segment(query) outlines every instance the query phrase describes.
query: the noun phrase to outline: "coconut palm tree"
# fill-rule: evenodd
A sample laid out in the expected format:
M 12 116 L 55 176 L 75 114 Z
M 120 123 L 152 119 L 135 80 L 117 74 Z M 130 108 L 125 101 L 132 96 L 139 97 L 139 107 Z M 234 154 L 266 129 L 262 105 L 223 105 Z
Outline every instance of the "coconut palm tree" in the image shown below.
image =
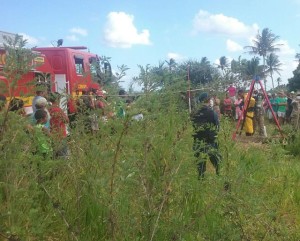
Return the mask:
M 282 80 L 279 76 L 277 79 L 277 87 L 279 87 L 281 82 L 282 82 Z
M 270 54 L 266 56 L 266 69 L 265 73 L 270 75 L 272 82 L 272 86 L 274 90 L 274 85 L 273 74 L 276 73 L 279 75 L 281 75 L 279 71 L 281 71 L 283 70 L 279 68 L 283 65 L 282 64 L 279 60 L 277 55 L 273 53 L 270 53 Z
M 238 58 L 238 60 L 233 59 L 231 62 L 231 71 L 236 75 L 237 81 L 237 82 L 242 83 L 246 78 L 247 77 L 245 73 L 246 72 L 246 68 L 248 60 L 246 59 L 242 59 L 240 55 Z
M 207 57 L 202 57 L 200 63 L 200 65 L 206 68 L 210 68 L 210 62 Z
M 281 46 L 282 45 L 275 42 L 279 39 L 279 36 L 275 35 L 269 28 L 264 28 L 261 33 L 259 31 L 256 36 L 256 39 L 253 40 L 253 46 L 246 46 L 243 48 L 247 49 L 249 54 L 251 54 L 258 55 L 263 57 L 263 63 L 264 68 L 263 70 L 264 76 L 264 80 L 265 90 L 266 88 L 266 80 L 264 71 L 265 69 L 265 59 L 268 53 L 270 53 L 275 52 L 280 50 L 279 46 Z
M 245 69 L 245 73 L 246 79 L 251 80 L 256 76 L 260 76 L 262 74 L 263 70 L 263 66 L 261 64 L 260 66 L 260 61 L 259 57 L 253 57 L 252 59 L 247 61 L 246 64 Z
M 186 75 L 187 67 L 188 65 L 189 67 L 189 77 L 191 81 L 192 86 L 194 87 L 198 87 L 199 85 L 203 85 L 213 81 L 214 69 L 207 57 L 202 57 L 200 62 L 196 60 L 189 60 L 179 65 L 178 69 L 182 72 L 180 73 Z
M 174 58 L 170 58 L 170 60 L 169 61 L 165 60 L 166 64 L 167 63 L 169 70 L 169 72 L 172 72 L 176 66 L 177 64 Z
M 229 67 L 229 63 L 227 58 L 225 56 L 221 56 L 219 59 L 219 63 L 218 65 L 217 63 L 218 69 L 219 67 L 224 75 L 225 69 Z

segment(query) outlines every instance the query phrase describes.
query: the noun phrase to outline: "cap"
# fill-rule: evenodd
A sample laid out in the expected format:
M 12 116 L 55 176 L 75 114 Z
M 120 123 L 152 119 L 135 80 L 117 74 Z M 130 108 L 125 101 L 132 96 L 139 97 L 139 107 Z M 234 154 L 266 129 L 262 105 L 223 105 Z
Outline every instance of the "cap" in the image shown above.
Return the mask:
M 46 98 L 42 97 L 38 98 L 36 101 L 36 105 L 41 106 L 46 106 L 48 102 L 47 102 Z
M 201 102 L 204 102 L 208 100 L 209 98 L 209 97 L 208 93 L 204 92 L 205 93 L 201 93 L 198 99 L 200 103 Z
M 293 94 L 296 92 L 292 91 L 289 93 Z

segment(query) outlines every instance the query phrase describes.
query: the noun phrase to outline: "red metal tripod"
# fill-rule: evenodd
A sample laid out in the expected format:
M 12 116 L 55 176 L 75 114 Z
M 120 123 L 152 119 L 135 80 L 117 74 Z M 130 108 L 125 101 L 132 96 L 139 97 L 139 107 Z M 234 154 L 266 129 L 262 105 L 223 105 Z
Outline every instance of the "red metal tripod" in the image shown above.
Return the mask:
M 244 125 L 246 117 L 247 110 L 249 106 L 250 100 L 250 99 L 252 96 L 254 88 L 255 83 L 259 83 L 265 99 L 267 102 L 268 106 L 271 111 L 273 117 L 280 132 L 282 137 L 284 137 L 282 130 L 278 121 L 277 117 L 272 108 L 272 106 L 270 102 L 266 92 L 260 79 L 258 78 L 254 79 L 253 79 L 250 86 L 250 89 L 244 102 L 244 103 L 242 111 L 242 115 L 240 116 L 236 126 L 236 130 L 234 134 L 233 135 L 233 140 L 235 140 L 237 134 L 241 135 Z M 242 120 L 243 120 L 240 131 L 238 133 L 238 130 L 240 126 Z

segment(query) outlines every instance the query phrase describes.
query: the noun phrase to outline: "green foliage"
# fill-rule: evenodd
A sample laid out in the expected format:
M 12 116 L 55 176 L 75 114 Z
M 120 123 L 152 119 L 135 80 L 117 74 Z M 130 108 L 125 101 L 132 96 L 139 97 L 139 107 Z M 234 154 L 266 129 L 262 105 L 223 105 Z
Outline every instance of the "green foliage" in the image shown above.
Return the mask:
M 0 71 L 0 75 L 4 77 L 4 80 L 1 80 L 0 91 L 1 94 L 5 94 L 9 99 L 10 102 L 16 96 L 15 91 L 18 87 L 23 76 L 32 70 L 35 67 L 34 58 L 38 55 L 29 49 L 25 48 L 25 46 L 27 41 L 22 39 L 22 36 L 16 34 L 15 38 L 4 36 L 5 43 L 4 44 L 4 49 L 6 53 L 4 68 Z M 3 139 L 9 119 L 8 107 L 0 119 L 0 139 Z M 27 84 L 32 85 L 34 80 Z
M 111 119 L 104 123 L 100 122 L 100 131 L 93 135 L 84 131 L 80 119 L 72 133 L 69 144 L 72 154 L 68 160 L 49 160 L 32 154 L 33 144 L 28 133 L 24 127 L 24 120 L 12 115 L 9 120 L 9 127 L 5 137 L 0 143 L 0 214 L 0 234 L 6 237 L 17 237 L 21 240 L 252 240 L 296 240 L 300 238 L 299 227 L 299 206 L 300 200 L 298 189 L 300 183 L 299 162 L 285 154 L 280 143 L 266 144 L 236 143 L 232 141 L 232 123 L 223 117 L 218 138 L 223 159 L 220 176 L 215 175 L 210 165 L 203 181 L 197 180 L 196 164 L 192 151 L 192 128 L 186 109 L 178 96 L 168 92 L 142 96 L 128 111 L 126 119 Z M 133 121 L 130 117 L 144 106 L 144 121 Z
M 289 90 L 292 91 L 300 90 L 300 65 L 298 65 L 296 69 L 296 70 L 293 71 L 293 77 L 288 79 L 288 85 L 287 85 Z
M 90 64 L 93 81 L 99 83 L 101 86 L 106 85 L 110 85 L 113 80 L 113 78 L 111 66 L 110 61 L 111 58 L 109 57 L 103 56 L 100 58 L 92 58 Z
M 22 77 L 27 73 L 33 68 L 34 68 L 34 64 L 33 60 L 38 55 L 29 49 L 25 48 L 27 41 L 22 39 L 23 36 L 17 35 L 13 40 L 13 38 L 4 36 L 6 43 L 4 43 L 4 48 L 6 52 L 5 65 L 4 63 L 3 69 L 0 74 L 6 78 L 3 82 L 1 86 L 1 92 L 7 94 L 10 98 L 14 97 L 14 91 L 19 83 Z
M 267 55 L 266 62 L 267 67 L 266 72 L 271 78 L 272 82 L 272 86 L 273 90 L 275 87 L 274 85 L 273 74 L 276 73 L 280 75 L 280 72 L 278 72 L 283 70 L 279 68 L 282 66 L 282 62 L 281 64 L 277 55 L 273 53 L 269 53 L 271 54 Z M 279 87 L 279 84 L 278 85 Z
M 191 82 L 192 87 L 194 88 L 203 85 L 211 83 L 215 78 L 215 76 L 219 75 L 217 68 L 212 66 L 209 60 L 205 57 L 204 57 L 200 60 L 202 61 L 192 60 L 186 61 L 186 62 L 182 64 L 178 67 L 181 74 L 187 79 L 188 71 L 189 73 L 189 78 Z
M 256 37 L 253 41 L 253 45 L 251 46 L 245 46 L 244 48 L 249 51 L 247 52 L 250 54 L 258 55 L 263 57 L 263 69 L 260 74 L 259 72 L 260 77 L 264 78 L 264 82 L 265 88 L 266 90 L 266 81 L 267 83 L 266 77 L 265 64 L 267 55 L 276 52 L 280 51 L 280 46 L 283 45 L 276 42 L 278 41 L 280 37 L 279 36 L 274 34 L 269 28 L 264 28 L 261 33 L 259 31 L 256 36 Z
M 300 143 L 300 133 L 299 131 L 295 131 L 291 125 L 286 125 L 283 130 L 286 135 L 286 141 L 285 150 L 290 154 L 294 156 L 299 157 L 300 155 L 300 151 L 299 147 Z
M 142 87 L 142 91 L 145 93 L 153 92 L 153 91 L 157 90 L 163 86 L 164 80 L 164 76 L 166 72 L 164 68 L 163 69 L 163 64 L 159 65 L 159 67 L 151 67 L 149 64 L 144 67 L 145 66 L 138 65 L 139 69 L 140 67 L 140 72 L 139 76 L 135 77 L 133 81 L 137 84 Z

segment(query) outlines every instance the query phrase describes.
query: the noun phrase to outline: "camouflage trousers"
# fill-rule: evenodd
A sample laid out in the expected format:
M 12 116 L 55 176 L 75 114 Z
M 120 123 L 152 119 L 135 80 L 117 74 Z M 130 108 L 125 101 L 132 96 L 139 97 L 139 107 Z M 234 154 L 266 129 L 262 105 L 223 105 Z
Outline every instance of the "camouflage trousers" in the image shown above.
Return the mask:
M 264 136 L 264 117 L 263 108 L 259 107 L 257 107 L 255 111 L 254 122 L 254 129 L 258 129 L 259 133 L 259 135 Z
M 291 124 L 295 130 L 299 130 L 300 125 L 299 121 L 300 123 L 300 119 L 299 116 L 300 118 L 300 113 L 298 112 L 292 112 L 291 117 Z

